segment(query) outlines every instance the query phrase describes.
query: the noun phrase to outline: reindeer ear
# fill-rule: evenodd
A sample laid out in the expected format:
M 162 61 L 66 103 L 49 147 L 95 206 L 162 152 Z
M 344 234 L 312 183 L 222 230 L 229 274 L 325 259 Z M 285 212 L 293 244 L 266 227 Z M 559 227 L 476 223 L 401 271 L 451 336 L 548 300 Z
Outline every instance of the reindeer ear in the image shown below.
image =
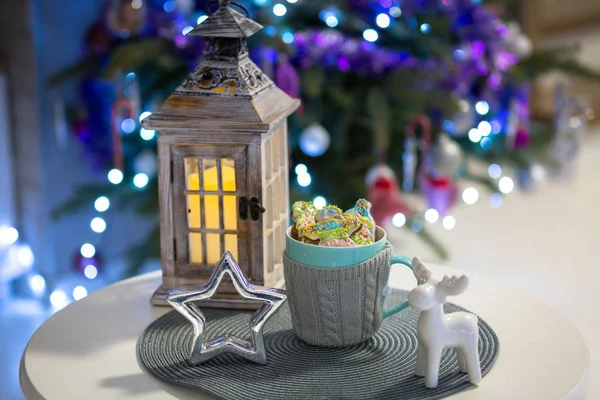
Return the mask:
M 422 261 L 419 257 L 415 257 L 412 262 L 413 272 L 417 280 L 420 284 L 424 284 L 425 283 L 429 280 L 431 276 L 431 272 L 427 269 Z
M 468 285 L 468 280 L 467 276 L 463 275 L 459 277 L 457 276 L 448 277 L 450 276 L 445 276 L 442 280 L 437 286 L 438 300 L 441 302 L 445 302 L 447 296 L 451 296 L 458 295 L 462 293 L 467 289 Z

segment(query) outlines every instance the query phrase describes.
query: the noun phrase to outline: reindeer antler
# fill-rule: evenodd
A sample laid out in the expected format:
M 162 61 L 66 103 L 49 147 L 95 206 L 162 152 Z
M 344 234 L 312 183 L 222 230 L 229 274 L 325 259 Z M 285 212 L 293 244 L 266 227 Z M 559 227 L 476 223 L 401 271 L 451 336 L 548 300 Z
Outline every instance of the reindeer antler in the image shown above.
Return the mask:
M 419 257 L 415 257 L 412 262 L 413 272 L 417 280 L 420 284 L 424 284 L 425 283 L 430 279 L 431 275 L 431 271 L 428 270 L 422 261 Z
M 441 282 L 437 284 L 437 289 L 438 299 L 441 303 L 445 301 L 446 296 L 458 295 L 462 293 L 467 289 L 468 285 L 468 280 L 467 276 L 463 275 L 459 277 L 457 276 L 448 277 L 450 276 L 444 276 Z

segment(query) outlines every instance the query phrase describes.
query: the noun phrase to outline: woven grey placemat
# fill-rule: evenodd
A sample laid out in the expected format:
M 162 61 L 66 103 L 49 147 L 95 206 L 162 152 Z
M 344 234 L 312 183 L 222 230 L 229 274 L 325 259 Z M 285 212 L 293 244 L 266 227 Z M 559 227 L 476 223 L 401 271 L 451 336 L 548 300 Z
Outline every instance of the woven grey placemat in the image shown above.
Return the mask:
M 423 379 L 414 375 L 417 348 L 416 325 L 418 313 L 409 308 L 385 320 L 381 328 L 373 338 L 361 344 L 343 348 L 325 348 L 308 345 L 298 339 L 291 329 L 289 309 L 286 304 L 265 326 L 265 344 L 268 360 L 268 365 L 258 365 L 229 354 L 224 354 L 197 366 L 190 365 L 187 360 L 191 346 L 192 324 L 174 310 L 150 324 L 138 341 L 139 356 L 146 369 L 157 378 L 167 382 L 199 389 L 218 398 L 231 399 L 439 399 L 471 387 L 465 374 L 459 372 L 455 351 L 445 350 L 441 362 L 439 384 L 436 389 L 425 389 Z M 203 309 L 207 322 L 206 330 L 208 338 L 218 337 L 227 332 L 242 337 L 249 337 L 248 321 L 253 312 L 213 309 Z M 479 349 L 482 372 L 485 376 L 498 357 L 499 345 L 497 336 L 487 323 L 479 319 L 480 338 Z M 396 304 L 407 295 L 394 290 L 388 299 L 389 304 Z M 464 311 L 461 307 L 447 302 L 446 312 Z

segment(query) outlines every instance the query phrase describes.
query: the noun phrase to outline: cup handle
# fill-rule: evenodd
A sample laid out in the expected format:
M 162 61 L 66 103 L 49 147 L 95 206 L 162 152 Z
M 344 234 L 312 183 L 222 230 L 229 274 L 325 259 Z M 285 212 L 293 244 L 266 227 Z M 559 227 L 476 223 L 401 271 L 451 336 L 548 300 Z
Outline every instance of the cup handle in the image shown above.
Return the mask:
M 406 300 L 399 304 L 384 311 L 381 317 L 384 319 L 393 315 L 403 310 L 409 306 L 407 298 Z M 391 258 L 390 263 L 393 267 L 394 264 L 401 264 L 407 267 L 412 270 L 412 261 L 409 257 L 392 255 Z

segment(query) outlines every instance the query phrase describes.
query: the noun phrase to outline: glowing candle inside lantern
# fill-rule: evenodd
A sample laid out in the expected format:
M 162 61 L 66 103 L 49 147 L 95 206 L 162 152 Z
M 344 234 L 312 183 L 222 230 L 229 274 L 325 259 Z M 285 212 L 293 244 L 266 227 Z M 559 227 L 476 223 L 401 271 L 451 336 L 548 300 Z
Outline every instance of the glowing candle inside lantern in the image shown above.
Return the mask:
M 221 159 L 222 195 L 223 206 L 221 210 L 219 202 L 218 170 L 216 164 L 217 160 L 211 159 L 204 159 L 202 172 L 204 197 L 204 228 L 215 231 L 206 234 L 206 260 L 203 259 L 203 246 L 202 233 L 195 232 L 189 233 L 189 240 L 190 260 L 192 264 L 216 264 L 219 260 L 223 251 L 230 251 L 234 257 L 238 258 L 237 233 L 218 233 L 224 229 L 228 231 L 237 230 L 237 199 L 235 193 L 236 188 L 235 169 L 234 160 Z M 188 227 L 193 228 L 201 228 L 201 216 L 200 195 L 191 193 L 187 195 L 188 211 Z M 189 173 L 188 178 L 188 191 L 200 191 L 200 177 L 198 173 Z M 220 246 L 220 235 L 224 235 L 224 250 Z M 220 221 L 221 213 L 223 213 L 223 227 L 221 227 Z

